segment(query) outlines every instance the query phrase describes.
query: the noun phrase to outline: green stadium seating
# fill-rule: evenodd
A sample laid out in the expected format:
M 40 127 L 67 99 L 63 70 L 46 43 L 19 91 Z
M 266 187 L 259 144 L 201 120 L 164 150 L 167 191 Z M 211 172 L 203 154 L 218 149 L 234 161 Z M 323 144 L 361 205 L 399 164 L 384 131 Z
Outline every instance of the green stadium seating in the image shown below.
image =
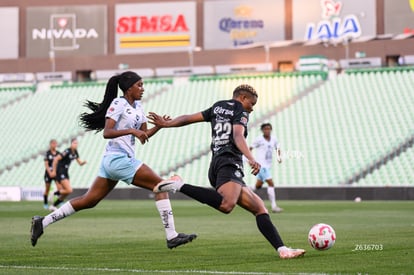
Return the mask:
M 0 170 L 8 168 L 7 172 L 0 174 L 0 183 L 7 174 L 9 183 L 15 177 L 14 185 L 30 185 L 31 181 L 22 180 L 17 181 L 17 174 L 22 173 L 24 166 L 26 171 L 41 170 L 36 172 L 42 176 L 43 164 L 41 160 L 41 167 L 35 165 L 39 160 L 38 156 L 46 150 L 50 138 L 57 138 L 61 151 L 68 146 L 70 137 L 79 136 L 79 151 L 81 158 L 88 161 L 87 165 L 80 167 L 75 163 L 71 166 L 71 180 L 73 187 L 86 187 L 90 185 L 96 175 L 106 142 L 99 133 L 84 132 L 79 126 L 77 120 L 79 114 L 86 109 L 81 105 L 85 100 L 100 101 L 103 94 L 104 84 L 100 83 L 93 84 L 69 84 L 51 87 L 35 94 L 29 98 L 10 107 L 6 114 L 8 123 L 6 127 L 10 133 L 4 140 L 2 150 L 7 151 L 3 158 L 0 157 Z M 237 85 L 244 83 L 250 84 L 256 88 L 259 94 L 259 98 L 255 114 L 250 118 L 253 123 L 311 85 L 316 83 L 322 79 L 324 75 L 316 74 L 270 74 L 268 75 L 246 76 L 205 77 L 192 78 L 187 81 L 178 81 L 171 86 L 172 81 L 166 80 L 145 81 L 146 92 L 143 100 L 145 110 L 175 116 L 186 113 L 198 112 L 207 108 L 217 100 L 230 98 L 233 90 Z M 210 139 L 210 130 L 208 124 L 197 124 L 179 129 L 169 129 L 161 131 L 143 146 L 137 145 L 137 156 L 159 173 L 168 173 L 171 169 L 175 170 L 177 164 L 187 162 L 206 151 L 209 147 Z M 19 131 L 16 123 L 21 124 L 26 123 L 29 135 L 19 136 Z M 18 115 L 13 124 L 12 117 L 24 108 L 26 114 L 33 114 L 29 124 L 25 115 Z M 24 160 L 29 161 L 18 167 L 13 167 Z M 166 85 L 170 87 L 165 89 Z
M 380 159 L 388 153 L 398 147 L 401 142 L 411 135 L 414 128 L 414 93 L 414 72 L 410 70 L 372 71 L 355 72 L 338 76 L 338 78 L 328 81 L 323 85 L 289 108 L 272 117 L 270 121 L 274 126 L 274 133 L 279 139 L 284 150 L 299 151 L 304 155 L 300 158 L 287 158 L 282 165 L 276 165 L 273 174 L 279 186 L 339 186 L 352 176 L 368 165 Z M 408 182 L 396 180 L 392 184 L 399 185 Z M 260 134 L 257 130 L 252 132 L 251 137 Z M 408 169 L 404 174 L 413 174 Z M 384 184 L 378 180 L 377 185 Z

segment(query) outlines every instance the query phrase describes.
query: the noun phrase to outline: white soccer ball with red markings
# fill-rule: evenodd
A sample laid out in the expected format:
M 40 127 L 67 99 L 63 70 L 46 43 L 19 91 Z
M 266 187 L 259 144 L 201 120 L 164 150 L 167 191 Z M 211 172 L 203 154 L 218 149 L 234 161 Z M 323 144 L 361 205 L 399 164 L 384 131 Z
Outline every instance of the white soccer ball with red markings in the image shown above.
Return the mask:
M 330 248 L 335 244 L 336 236 L 334 229 L 330 226 L 330 225 L 321 223 L 313 226 L 310 230 L 308 236 L 308 240 L 310 244 L 314 249 L 319 250 L 326 250 Z

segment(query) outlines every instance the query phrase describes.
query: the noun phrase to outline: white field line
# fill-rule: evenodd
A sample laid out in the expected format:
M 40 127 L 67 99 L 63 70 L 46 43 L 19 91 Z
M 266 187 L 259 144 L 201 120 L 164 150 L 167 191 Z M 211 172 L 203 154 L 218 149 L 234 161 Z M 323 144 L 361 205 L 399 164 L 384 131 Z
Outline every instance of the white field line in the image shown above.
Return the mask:
M 100 272 L 126 272 L 130 273 L 153 274 L 207 274 L 230 275 L 284 275 L 288 274 L 309 275 L 317 275 L 317 273 L 280 273 L 258 272 L 253 272 L 223 271 L 195 270 L 155 270 L 133 269 L 104 268 L 72 267 L 68 267 L 38 266 L 0 265 L 0 269 L 10 269 L 33 270 L 45 270 L 74 271 L 83 272 L 81 271 Z M 318 273 L 318 275 L 323 275 L 319 273 Z

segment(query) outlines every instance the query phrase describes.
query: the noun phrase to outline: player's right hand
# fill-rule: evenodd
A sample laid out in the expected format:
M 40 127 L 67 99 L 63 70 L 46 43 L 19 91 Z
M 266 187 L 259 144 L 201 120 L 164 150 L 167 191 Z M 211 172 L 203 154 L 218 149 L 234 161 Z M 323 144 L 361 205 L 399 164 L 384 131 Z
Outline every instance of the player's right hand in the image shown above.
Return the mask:
M 251 169 L 251 174 L 256 175 L 258 174 L 261 168 L 261 165 L 257 162 L 254 160 L 249 160 L 249 164 L 252 170 Z
M 149 112 L 149 114 L 147 117 L 150 123 L 156 126 L 156 127 L 163 128 L 167 126 L 167 121 L 171 120 L 171 117 L 167 115 L 161 116 L 153 112 Z
M 140 140 L 141 144 L 145 144 L 148 140 L 148 138 L 147 134 L 143 131 L 139 130 L 135 130 L 134 132 L 134 136 Z

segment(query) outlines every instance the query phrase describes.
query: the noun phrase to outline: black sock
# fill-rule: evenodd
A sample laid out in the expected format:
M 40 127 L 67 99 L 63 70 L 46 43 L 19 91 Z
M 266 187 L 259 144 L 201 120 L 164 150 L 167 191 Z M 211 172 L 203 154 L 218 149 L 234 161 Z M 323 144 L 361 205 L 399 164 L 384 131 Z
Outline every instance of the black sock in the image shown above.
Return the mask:
M 55 190 L 54 195 L 59 196 L 60 196 L 60 191 L 58 191 L 60 190 L 56 191 Z
M 256 220 L 258 228 L 260 231 L 275 249 L 277 250 L 279 247 L 284 246 L 283 242 L 277 230 L 273 224 L 272 223 L 268 214 L 261 214 L 257 216 L 256 215 Z
M 53 205 L 56 207 L 61 203 L 64 201 L 62 200 L 61 200 L 58 198 L 54 203 Z
M 218 210 L 221 204 L 222 200 L 223 199 L 221 195 L 214 190 L 212 189 L 195 186 L 187 184 L 185 184 L 180 188 L 180 192 L 204 204 L 206 204 Z
M 44 204 L 48 204 L 48 196 L 47 195 L 43 195 L 44 203 Z

